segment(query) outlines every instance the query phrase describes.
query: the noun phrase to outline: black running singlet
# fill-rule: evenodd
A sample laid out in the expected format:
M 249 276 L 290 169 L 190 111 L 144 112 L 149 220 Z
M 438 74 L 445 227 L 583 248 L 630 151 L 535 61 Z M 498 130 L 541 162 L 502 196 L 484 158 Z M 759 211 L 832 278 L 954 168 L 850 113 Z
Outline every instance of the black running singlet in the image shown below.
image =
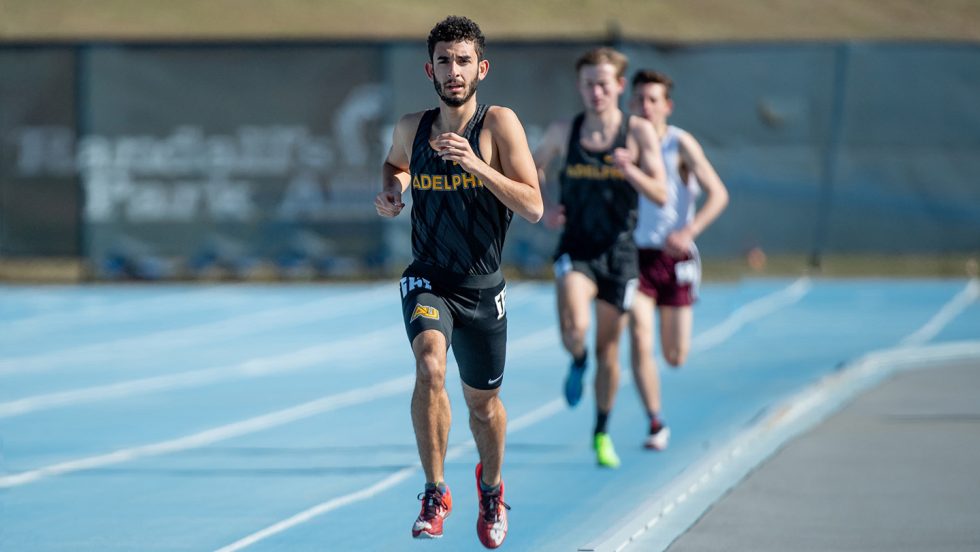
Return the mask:
M 621 127 L 611 146 L 606 151 L 592 152 L 581 146 L 580 134 L 585 114 L 580 114 L 574 119 L 569 137 L 566 159 L 560 175 L 561 190 L 561 203 L 564 207 L 566 221 L 558 246 L 559 254 L 568 253 L 574 259 L 592 259 L 618 245 L 627 245 L 633 243 L 632 233 L 637 223 L 638 193 L 621 172 L 613 163 L 612 153 L 617 148 L 626 147 L 630 116 L 624 113 Z
M 476 176 L 465 172 L 458 164 L 441 159 L 429 143 L 432 126 L 439 113 L 438 108 L 425 112 L 420 120 L 413 144 L 410 165 L 412 197 L 412 232 L 413 254 L 414 260 L 457 275 L 485 275 L 495 273 L 499 270 L 505 235 L 513 213 L 490 192 Z M 478 157 L 483 158 L 479 146 L 479 137 L 489 105 L 479 105 L 476 112 L 462 134 Z

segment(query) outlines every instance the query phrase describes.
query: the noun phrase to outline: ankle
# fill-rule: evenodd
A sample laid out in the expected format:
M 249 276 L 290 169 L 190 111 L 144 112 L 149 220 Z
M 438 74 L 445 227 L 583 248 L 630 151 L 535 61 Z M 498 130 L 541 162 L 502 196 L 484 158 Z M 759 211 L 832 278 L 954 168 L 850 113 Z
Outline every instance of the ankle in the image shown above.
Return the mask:
M 606 412 L 598 411 L 596 417 L 596 424 L 594 430 L 594 435 L 597 435 L 601 433 L 606 433 L 606 429 L 610 413 Z
M 438 489 L 440 493 L 445 494 L 447 487 L 446 483 L 442 481 L 437 482 L 425 482 L 425 490 L 427 491 L 431 490 Z
M 665 426 L 662 419 L 658 413 L 652 412 L 654 413 L 648 413 L 650 424 L 650 433 L 652 434 L 657 432 Z
M 496 494 L 499 490 L 501 485 L 499 481 L 493 485 L 488 484 L 481 478 L 479 482 L 480 488 L 482 493 L 487 494 Z

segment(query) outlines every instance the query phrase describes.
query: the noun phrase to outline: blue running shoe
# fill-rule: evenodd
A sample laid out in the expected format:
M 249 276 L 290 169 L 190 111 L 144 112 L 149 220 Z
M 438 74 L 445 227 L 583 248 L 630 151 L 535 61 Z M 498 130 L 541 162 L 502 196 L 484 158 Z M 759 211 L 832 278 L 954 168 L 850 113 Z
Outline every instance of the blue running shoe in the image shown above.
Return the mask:
M 574 407 L 580 402 L 583 392 L 583 381 L 586 368 L 586 355 L 579 364 L 574 359 L 570 365 L 569 371 L 564 384 L 564 392 L 567 403 L 570 407 Z

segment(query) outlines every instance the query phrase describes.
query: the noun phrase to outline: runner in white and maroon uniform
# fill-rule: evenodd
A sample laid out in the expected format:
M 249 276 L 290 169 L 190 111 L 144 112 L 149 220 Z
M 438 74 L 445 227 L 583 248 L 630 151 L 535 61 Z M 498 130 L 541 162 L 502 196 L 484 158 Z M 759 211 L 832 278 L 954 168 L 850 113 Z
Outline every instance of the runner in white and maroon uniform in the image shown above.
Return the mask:
M 637 387 L 649 417 L 649 430 L 644 444 L 648 449 L 663 450 L 668 446 L 670 431 L 661 418 L 660 384 L 653 349 L 653 309 L 658 311 L 662 355 L 670 366 L 678 367 L 684 363 L 689 349 L 693 317 L 691 306 L 696 299 L 701 273 L 700 259 L 694 241 L 724 210 L 729 199 L 725 186 L 706 157 L 699 143 L 688 132 L 666 123 L 674 107 L 671 98 L 672 80 L 663 73 L 641 70 L 633 77 L 631 112 L 653 123 L 661 142 L 661 150 L 668 179 L 667 199 L 662 205 L 640 198 L 638 221 L 634 236 L 639 256 L 639 291 L 630 310 L 632 366 Z M 705 203 L 698 210 L 696 203 L 703 191 Z

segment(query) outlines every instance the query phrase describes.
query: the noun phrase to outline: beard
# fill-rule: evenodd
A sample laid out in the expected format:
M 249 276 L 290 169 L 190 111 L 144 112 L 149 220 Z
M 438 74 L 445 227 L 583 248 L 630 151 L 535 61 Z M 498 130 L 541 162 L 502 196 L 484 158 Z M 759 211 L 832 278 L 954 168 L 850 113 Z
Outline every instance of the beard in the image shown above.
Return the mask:
M 466 84 L 464 95 L 455 97 L 447 95 L 444 91 L 443 84 L 435 80 L 432 81 L 435 89 L 439 97 L 447 106 L 456 108 L 462 106 L 474 96 L 477 90 L 479 79 L 475 79 L 467 85 Z

